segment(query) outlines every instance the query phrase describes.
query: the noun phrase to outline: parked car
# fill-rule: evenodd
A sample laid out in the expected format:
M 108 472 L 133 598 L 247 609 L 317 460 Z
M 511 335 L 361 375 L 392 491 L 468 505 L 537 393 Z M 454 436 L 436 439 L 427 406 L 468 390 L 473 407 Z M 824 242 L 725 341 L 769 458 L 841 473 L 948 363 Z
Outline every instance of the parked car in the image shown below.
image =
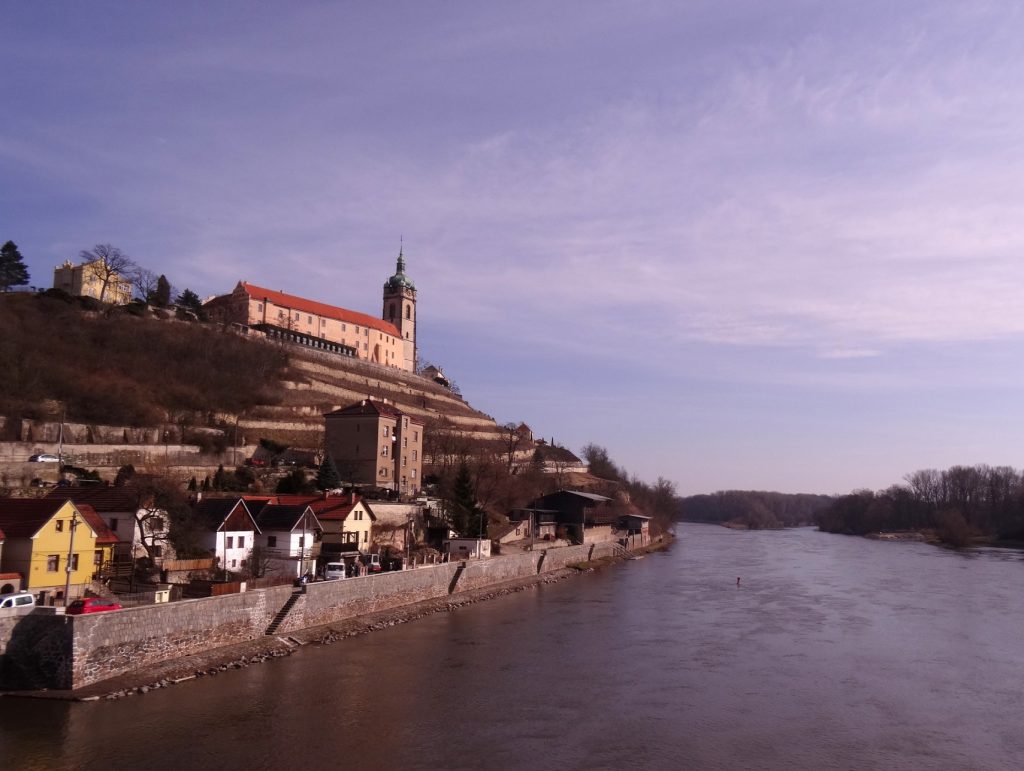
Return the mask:
M 46 453 L 32 455 L 29 459 L 29 462 L 60 462 L 60 458 L 57 455 Z
M 31 593 L 20 591 L 0 594 L 0 609 L 31 606 L 35 605 L 35 598 Z
M 263 467 L 267 466 L 267 461 L 263 458 L 254 457 L 246 459 L 245 463 L 250 466 L 257 467 Z
M 102 612 L 122 609 L 122 605 L 114 600 L 100 597 L 89 597 L 75 600 L 66 608 L 65 613 L 69 615 L 75 615 Z
M 324 575 L 325 580 L 329 580 L 344 579 L 346 576 L 346 566 L 344 561 L 336 561 L 325 564 Z

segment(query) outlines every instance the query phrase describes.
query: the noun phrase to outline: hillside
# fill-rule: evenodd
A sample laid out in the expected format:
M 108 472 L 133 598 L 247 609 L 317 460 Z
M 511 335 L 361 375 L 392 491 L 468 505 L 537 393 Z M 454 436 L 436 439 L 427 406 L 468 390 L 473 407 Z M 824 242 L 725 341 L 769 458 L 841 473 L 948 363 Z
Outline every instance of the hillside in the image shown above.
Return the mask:
M 168 313 L 139 309 L 103 309 L 88 301 L 72 300 L 55 294 L 0 294 L 0 323 L 5 333 L 0 340 L 0 422 L 3 440 L 37 445 L 57 442 L 62 417 L 65 444 L 114 446 L 129 445 L 144 458 L 147 451 L 167 457 L 169 444 L 183 450 L 185 445 L 236 458 L 225 450 L 235 443 L 251 448 L 260 438 L 315 452 L 322 444 L 322 414 L 365 397 L 384 398 L 433 425 L 447 425 L 465 437 L 496 441 L 501 437 L 493 419 L 472 408 L 458 395 L 418 375 L 303 347 L 274 343 L 218 325 L 176 320 Z

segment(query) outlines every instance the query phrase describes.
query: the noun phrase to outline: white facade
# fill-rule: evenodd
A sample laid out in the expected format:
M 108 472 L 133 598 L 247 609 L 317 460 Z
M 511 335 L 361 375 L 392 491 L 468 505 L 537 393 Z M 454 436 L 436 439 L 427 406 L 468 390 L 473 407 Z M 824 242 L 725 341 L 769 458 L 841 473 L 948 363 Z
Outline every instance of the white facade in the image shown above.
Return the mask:
M 207 542 L 204 546 L 214 552 L 219 564 L 229 571 L 235 572 L 240 571 L 247 567 L 255 535 L 253 530 L 221 530 L 208 536 Z

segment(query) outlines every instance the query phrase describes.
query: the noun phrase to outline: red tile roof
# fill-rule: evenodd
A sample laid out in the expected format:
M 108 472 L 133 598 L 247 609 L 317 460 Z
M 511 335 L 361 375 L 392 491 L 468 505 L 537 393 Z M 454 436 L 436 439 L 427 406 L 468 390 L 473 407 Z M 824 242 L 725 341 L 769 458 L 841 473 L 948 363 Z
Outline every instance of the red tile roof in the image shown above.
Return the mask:
M 401 417 L 408 417 L 410 422 L 423 426 L 425 424 L 423 420 L 404 413 L 393 405 L 374 399 L 365 399 L 348 406 L 325 414 L 325 416 L 378 415 L 397 419 Z
M 239 284 L 252 299 L 269 301 L 274 304 L 309 314 L 314 314 L 378 330 L 401 340 L 401 334 L 393 324 L 366 314 L 326 304 L 254 285 L 244 281 Z
M 0 526 L 8 538 L 32 537 L 69 499 L 48 498 L 41 499 L 14 499 L 10 498 L 0 499 Z M 118 540 L 91 506 L 83 504 L 73 504 L 96 534 L 98 543 L 107 544 L 117 544 Z
M 114 532 L 110 530 L 104 521 L 94 509 L 89 504 L 74 504 L 79 511 L 90 526 L 97 535 L 96 544 L 115 544 L 119 543 L 119 539 Z

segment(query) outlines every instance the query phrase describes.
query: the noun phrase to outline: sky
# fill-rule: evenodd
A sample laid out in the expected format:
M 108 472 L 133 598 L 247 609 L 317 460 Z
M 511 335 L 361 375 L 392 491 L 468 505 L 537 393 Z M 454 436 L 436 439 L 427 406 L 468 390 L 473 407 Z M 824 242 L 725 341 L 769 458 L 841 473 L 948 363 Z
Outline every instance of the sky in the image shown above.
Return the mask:
M 229 292 L 240 279 L 376 315 L 401 243 L 418 290 L 420 358 L 441 365 L 475 407 L 503 422 L 516 421 L 576 452 L 593 441 L 640 479 L 670 478 L 683 495 L 738 488 L 833 494 L 896 484 L 909 472 L 958 464 L 1023 465 L 1024 302 L 1024 7 L 1016 2 L 741 0 L 536 2 L 1 2 L 0 239 L 16 241 L 37 287 L 52 286 L 52 268 L 101 242 L 118 246 L 139 264 L 204 297 Z

